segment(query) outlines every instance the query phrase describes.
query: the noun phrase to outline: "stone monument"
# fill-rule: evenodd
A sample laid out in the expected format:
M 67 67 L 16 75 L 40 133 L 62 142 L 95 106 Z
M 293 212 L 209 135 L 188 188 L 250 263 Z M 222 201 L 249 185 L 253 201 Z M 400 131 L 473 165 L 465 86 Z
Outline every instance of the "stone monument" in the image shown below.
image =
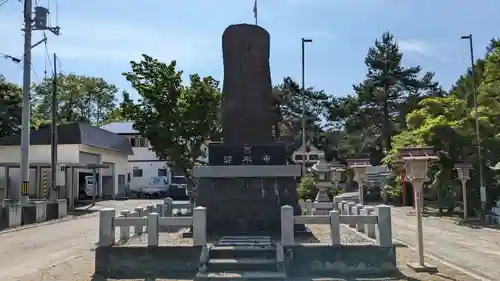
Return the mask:
M 270 35 L 266 30 L 256 25 L 240 24 L 228 26 L 222 37 L 224 71 L 222 116 L 223 134 L 223 142 L 209 144 L 209 164 L 203 167 L 195 167 L 194 176 L 199 178 L 199 183 L 196 189 L 196 205 L 207 207 L 207 230 L 209 234 L 229 235 L 248 234 L 268 234 L 280 232 L 280 206 L 285 205 L 294 206 L 297 216 L 301 212 L 298 200 L 296 179 L 300 174 L 300 166 L 286 164 L 286 143 L 276 141 L 272 132 L 276 117 L 272 109 L 272 88 L 269 63 Z

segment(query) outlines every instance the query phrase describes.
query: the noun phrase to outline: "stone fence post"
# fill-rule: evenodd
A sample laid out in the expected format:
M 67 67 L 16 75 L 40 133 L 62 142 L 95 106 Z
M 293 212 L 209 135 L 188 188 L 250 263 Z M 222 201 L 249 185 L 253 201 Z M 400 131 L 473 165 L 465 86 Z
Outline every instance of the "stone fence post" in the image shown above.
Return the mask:
M 127 242 L 130 237 L 130 227 L 128 226 L 126 227 L 120 227 L 120 240 L 123 242 Z M 122 210 L 120 213 L 121 216 L 124 217 L 129 217 L 130 215 L 130 211 L 128 210 Z
M 147 245 L 156 247 L 159 243 L 159 223 L 158 218 L 159 220 L 159 214 L 154 212 L 147 215 L 147 229 L 148 233 L 147 238 Z
M 313 204 L 312 200 L 308 199 L 307 199 L 305 203 L 306 211 L 306 215 L 313 215 Z
M 163 200 L 164 208 L 164 216 L 167 217 L 172 217 L 173 215 L 173 199 L 169 197 Z
M 361 215 L 364 208 L 365 207 L 361 204 L 357 204 L 356 207 L 356 211 L 355 215 Z M 359 223 L 357 224 L 356 225 L 356 230 L 360 232 L 364 232 L 365 224 L 363 223 Z
M 136 216 L 139 217 L 143 217 L 144 215 L 144 209 L 141 207 L 137 207 L 135 208 Z M 134 231 L 134 233 L 138 236 L 140 236 L 143 232 L 143 226 L 135 226 Z
M 199 206 L 193 209 L 193 245 L 196 246 L 205 246 L 207 242 L 207 231 L 206 212 L 206 208 L 204 207 Z
M 376 225 L 374 224 L 365 224 L 365 234 L 370 238 L 375 238 L 376 236 Z M 375 215 L 375 208 L 370 206 L 366 206 L 362 211 L 362 214 L 365 215 Z
M 377 228 L 376 235 L 377 242 L 380 246 L 385 247 L 389 247 L 393 245 L 392 238 L 391 212 L 391 207 L 384 205 L 380 205 L 376 207 L 376 214 L 378 218 Z
M 292 207 L 288 205 L 286 205 L 281 207 L 281 244 L 284 246 L 293 245 L 294 243 L 294 212 Z
M 333 210 L 329 212 L 330 218 L 330 232 L 332 245 L 339 245 L 341 244 L 340 235 L 340 223 L 339 212 L 335 210 Z
M 347 211 L 347 215 L 354 215 L 354 210 L 356 203 L 351 201 L 347 203 L 347 207 L 346 209 Z M 351 223 L 350 225 L 349 223 L 349 227 L 354 228 L 356 227 L 356 224 L 355 223 Z
M 105 208 L 99 211 L 99 237 L 98 246 L 110 246 L 114 244 L 115 240 L 115 233 L 113 224 L 113 220 L 115 215 L 115 210 L 112 208 Z
M 58 199 L 58 218 L 61 218 L 66 216 L 67 214 L 67 200 L 65 199 Z

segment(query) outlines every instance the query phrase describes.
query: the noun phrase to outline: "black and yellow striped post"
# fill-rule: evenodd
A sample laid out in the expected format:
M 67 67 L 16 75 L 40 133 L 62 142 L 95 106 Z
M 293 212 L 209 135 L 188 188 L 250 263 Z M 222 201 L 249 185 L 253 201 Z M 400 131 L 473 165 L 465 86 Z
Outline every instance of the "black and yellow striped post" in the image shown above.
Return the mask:
M 23 181 L 21 187 L 21 195 L 26 196 L 28 196 L 28 191 L 29 181 Z
M 43 172 L 43 198 L 46 199 L 47 199 L 48 188 L 47 183 L 47 173 L 45 172 Z

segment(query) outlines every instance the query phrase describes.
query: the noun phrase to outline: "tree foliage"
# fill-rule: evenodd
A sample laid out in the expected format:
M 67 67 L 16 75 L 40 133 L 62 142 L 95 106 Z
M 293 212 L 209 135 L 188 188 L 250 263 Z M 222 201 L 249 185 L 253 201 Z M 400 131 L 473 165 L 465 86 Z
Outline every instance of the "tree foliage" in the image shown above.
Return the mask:
M 221 96 L 218 82 L 211 77 L 201 77 L 197 74 L 192 74 L 188 85 L 182 85 L 182 71 L 177 71 L 175 60 L 168 64 L 144 54 L 141 61 L 131 61 L 131 71 L 123 74 L 140 96 L 136 103 L 131 99 L 129 94 L 124 94 L 121 106 L 125 118 L 134 122 L 134 129 L 149 140 L 153 150 L 161 160 L 165 160 L 185 174 L 187 178 L 191 179 L 190 172 L 201 152 L 200 148 L 206 140 L 217 138 L 220 133 L 219 118 L 219 110 L 221 103 Z
M 16 134 L 21 131 L 22 109 L 22 91 L 19 86 L 9 82 L 4 77 L 0 75 L 0 137 L 9 136 Z
M 59 74 L 57 78 L 58 119 L 60 123 L 78 121 L 84 121 L 96 125 L 100 125 L 109 118 L 118 105 L 115 97 L 119 91 L 116 86 L 107 82 L 102 78 L 85 76 L 73 74 Z M 51 120 L 51 98 L 53 90 L 53 77 L 50 77 L 33 86 L 34 94 L 35 106 L 33 114 L 40 120 Z

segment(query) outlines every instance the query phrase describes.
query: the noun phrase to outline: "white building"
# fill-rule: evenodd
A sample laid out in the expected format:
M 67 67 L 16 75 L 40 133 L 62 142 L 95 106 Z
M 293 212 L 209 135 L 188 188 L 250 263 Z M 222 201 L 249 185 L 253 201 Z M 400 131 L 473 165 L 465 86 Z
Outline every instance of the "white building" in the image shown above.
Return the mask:
M 317 163 L 320 158 L 325 156 L 324 151 L 321 150 L 309 143 L 307 143 L 303 146 L 293 152 L 292 156 L 292 160 L 298 165 L 302 165 L 303 161 L 304 162 L 306 167 L 311 167 L 315 164 Z
M 133 153 L 130 144 L 126 138 L 87 124 L 74 122 L 58 126 L 58 133 L 57 162 L 67 168 L 62 174 L 65 179 L 64 188 L 59 189 L 58 198 L 68 198 L 72 208 L 74 200 L 79 198 L 82 181 L 86 175 L 92 175 L 93 171 L 89 167 L 93 165 L 96 167 L 101 166 L 107 168 L 97 168 L 98 184 L 98 197 L 114 198 L 124 192 L 126 175 L 128 171 L 128 156 Z M 50 166 L 51 158 L 51 133 L 50 126 L 44 126 L 30 133 L 30 183 L 28 191 L 28 195 L 33 198 L 46 198 L 47 187 L 51 187 L 51 170 Z M 0 138 L 0 197 L 8 198 L 14 186 L 21 186 L 20 167 L 20 135 Z
M 133 150 L 133 155 L 130 155 L 128 159 L 129 165 L 128 179 L 129 179 L 131 187 L 139 187 L 147 185 L 151 177 L 162 176 L 170 178 L 173 176 L 183 176 L 180 172 L 170 168 L 165 161 L 159 160 L 151 149 L 149 141 L 145 138 L 139 135 L 137 131 L 133 129 L 133 122 L 124 121 L 122 122 L 115 122 L 102 126 L 101 128 L 122 136 L 128 137 Z M 208 150 L 205 145 L 202 149 L 203 158 L 201 156 L 198 160 L 206 163 L 208 160 Z

